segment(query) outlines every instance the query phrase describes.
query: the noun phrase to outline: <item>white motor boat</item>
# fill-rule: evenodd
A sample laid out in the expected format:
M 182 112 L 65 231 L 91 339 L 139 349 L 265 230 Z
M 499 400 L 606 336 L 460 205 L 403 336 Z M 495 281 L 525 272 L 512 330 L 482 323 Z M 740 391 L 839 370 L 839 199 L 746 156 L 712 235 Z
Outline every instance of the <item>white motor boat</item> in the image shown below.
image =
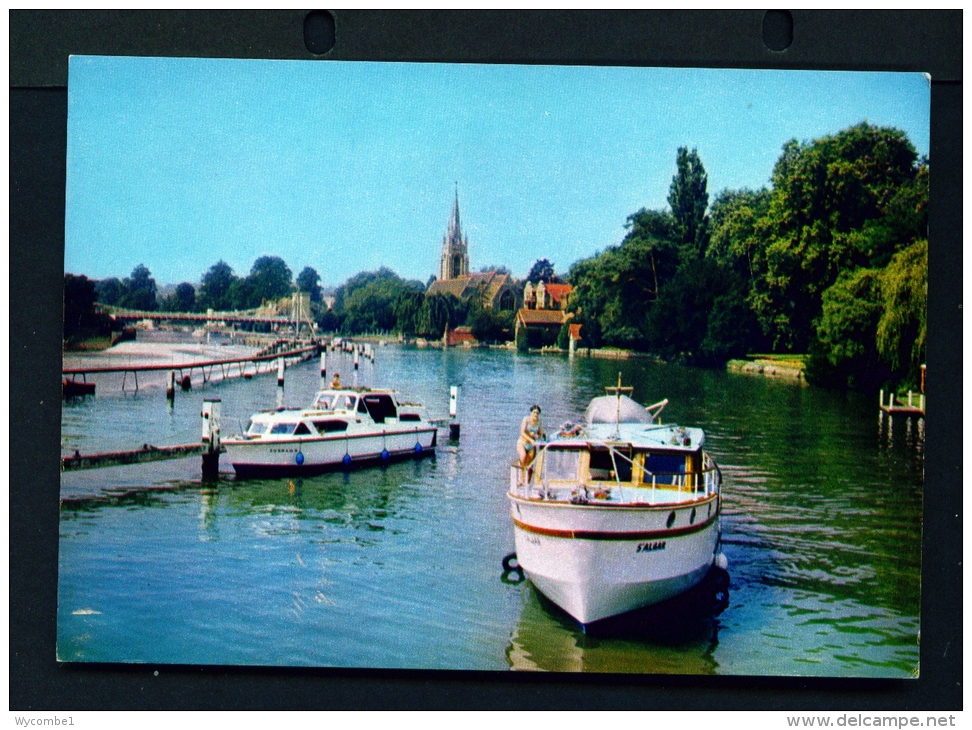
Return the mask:
M 408 456 L 420 456 L 434 452 L 437 440 L 437 426 L 429 420 L 424 406 L 399 400 L 394 390 L 364 388 L 336 388 L 321 390 L 309 408 L 264 411 L 253 414 L 243 435 L 223 438 L 222 443 L 238 476 L 276 476 L 309 474 L 333 468 L 351 467 L 365 463 L 384 462 Z
M 509 498 L 515 533 L 516 561 L 538 590 L 584 625 L 666 600 L 691 588 L 703 579 L 716 560 L 720 536 L 719 524 L 721 472 L 704 448 L 703 430 L 662 424 L 658 416 L 668 400 L 644 408 L 625 394 L 619 380 L 619 387 L 607 389 L 615 394 L 594 398 L 586 411 L 584 425 L 567 425 L 550 441 L 541 445 L 529 468 L 511 467 Z

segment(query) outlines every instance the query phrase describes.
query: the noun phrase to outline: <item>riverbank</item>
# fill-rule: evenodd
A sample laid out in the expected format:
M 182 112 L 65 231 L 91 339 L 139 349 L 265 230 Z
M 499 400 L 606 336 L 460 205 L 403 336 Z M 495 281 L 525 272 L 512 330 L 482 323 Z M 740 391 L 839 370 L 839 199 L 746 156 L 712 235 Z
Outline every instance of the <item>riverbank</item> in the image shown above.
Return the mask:
M 743 360 L 729 360 L 725 368 L 730 372 L 769 377 L 787 378 L 806 383 L 804 370 L 805 365 L 803 356 L 785 355 L 762 355 Z

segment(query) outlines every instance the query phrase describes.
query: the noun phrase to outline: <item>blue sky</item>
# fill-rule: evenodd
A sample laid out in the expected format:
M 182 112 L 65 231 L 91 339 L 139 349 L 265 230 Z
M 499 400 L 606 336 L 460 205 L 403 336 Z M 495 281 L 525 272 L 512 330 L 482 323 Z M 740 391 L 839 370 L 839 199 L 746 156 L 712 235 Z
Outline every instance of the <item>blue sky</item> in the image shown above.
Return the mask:
M 443 64 L 265 61 L 74 56 L 70 59 L 65 270 L 92 278 L 125 277 L 138 263 L 146 264 L 159 284 L 194 283 L 220 258 L 244 276 L 259 255 L 281 256 L 296 274 L 308 264 L 320 272 L 325 286 L 336 286 L 357 272 L 388 266 L 403 276 L 424 281 L 436 271 L 457 182 L 462 222 L 469 239 L 471 269 L 503 264 L 522 277 L 537 258 L 548 258 L 564 273 L 571 263 L 622 241 L 626 217 L 641 208 L 665 208 L 678 146 L 695 147 L 708 173 L 710 200 L 721 190 L 765 186 L 785 141 L 829 135 L 863 120 L 904 130 L 920 154 L 928 155 L 930 91 L 922 74 Z

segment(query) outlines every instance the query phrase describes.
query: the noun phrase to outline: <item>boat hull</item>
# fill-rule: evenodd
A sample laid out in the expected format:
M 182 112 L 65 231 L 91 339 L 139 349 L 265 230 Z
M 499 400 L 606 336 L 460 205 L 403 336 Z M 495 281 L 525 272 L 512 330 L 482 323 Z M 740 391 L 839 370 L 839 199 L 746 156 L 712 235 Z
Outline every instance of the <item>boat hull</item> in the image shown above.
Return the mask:
M 283 440 L 227 440 L 222 443 L 237 475 L 242 477 L 306 475 L 337 469 L 346 468 L 432 454 L 436 445 L 437 431 L 433 426 L 403 431 L 390 430 L 379 434 L 294 438 Z
M 713 563 L 719 540 L 719 495 L 673 504 L 639 505 L 579 505 L 519 498 L 511 494 L 517 561 L 537 589 L 582 624 L 587 624 L 660 602 L 686 591 L 703 579 Z

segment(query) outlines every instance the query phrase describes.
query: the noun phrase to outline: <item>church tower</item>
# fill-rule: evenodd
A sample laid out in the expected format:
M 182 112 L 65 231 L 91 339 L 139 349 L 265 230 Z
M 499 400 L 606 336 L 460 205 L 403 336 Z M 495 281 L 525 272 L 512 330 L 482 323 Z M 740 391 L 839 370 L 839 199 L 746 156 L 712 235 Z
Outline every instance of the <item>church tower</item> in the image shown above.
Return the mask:
M 460 221 L 458 198 L 458 188 L 456 183 L 456 192 L 454 205 L 447 232 L 443 240 L 439 279 L 443 281 L 453 279 L 469 273 L 468 240 L 462 233 Z

